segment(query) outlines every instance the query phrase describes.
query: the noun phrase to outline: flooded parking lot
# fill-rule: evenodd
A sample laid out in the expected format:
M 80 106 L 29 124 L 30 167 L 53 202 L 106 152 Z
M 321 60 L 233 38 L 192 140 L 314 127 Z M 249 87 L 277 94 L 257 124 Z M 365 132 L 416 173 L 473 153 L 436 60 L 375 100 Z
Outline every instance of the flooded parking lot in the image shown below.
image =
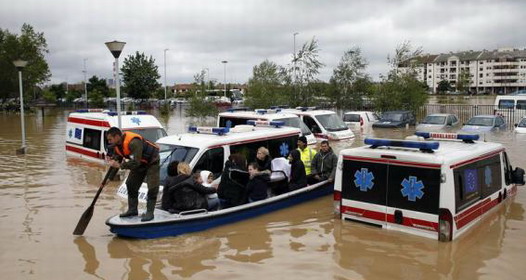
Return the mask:
M 76 237 L 71 234 L 80 216 L 92 200 L 106 171 L 104 166 L 65 156 L 64 144 L 67 110 L 47 110 L 44 118 L 39 114 L 26 116 L 28 155 L 16 156 L 15 151 L 20 145 L 20 124 L 18 115 L 0 115 L 0 153 L 3 159 L 0 163 L 0 264 L 4 279 L 170 279 L 191 277 L 195 279 L 240 279 L 264 277 L 274 279 L 468 279 L 521 279 L 526 272 L 523 260 L 526 254 L 526 224 L 524 212 L 526 197 L 524 188 L 520 187 L 517 196 L 494 211 L 465 235 L 449 243 L 342 221 L 333 215 L 331 195 L 295 207 L 241 222 L 183 236 L 150 240 L 132 240 L 115 237 L 104 223 L 106 218 L 124 210 L 127 204 L 115 195 L 118 183 L 112 182 L 105 188 L 96 205 L 94 215 L 83 237 Z M 524 152 L 526 135 L 516 135 L 510 129 L 485 135 L 485 140 L 504 143 L 514 166 L 526 167 Z M 362 145 L 364 135 L 387 138 L 401 138 L 413 134 L 414 129 L 383 129 L 356 131 L 355 142 L 332 143 L 335 150 Z M 159 117 L 169 134 L 182 132 L 191 121 L 184 117 L 184 111 L 178 106 L 169 116 Z

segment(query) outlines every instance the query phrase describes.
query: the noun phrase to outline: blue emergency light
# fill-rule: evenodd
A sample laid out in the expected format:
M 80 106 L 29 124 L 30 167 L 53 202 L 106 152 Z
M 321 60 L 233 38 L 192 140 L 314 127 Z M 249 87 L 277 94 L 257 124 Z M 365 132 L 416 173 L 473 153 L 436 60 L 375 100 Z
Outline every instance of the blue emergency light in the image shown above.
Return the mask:
M 415 135 L 426 138 L 426 139 L 430 138 L 435 139 L 452 139 L 461 140 L 467 143 L 475 143 L 472 141 L 475 141 L 479 139 L 479 135 L 477 134 L 467 134 L 447 133 L 425 132 L 420 132 L 416 131 Z
M 209 134 L 224 135 L 229 132 L 229 128 L 227 127 L 204 127 L 190 126 L 188 129 L 189 132 L 194 132 L 204 134 Z
M 257 109 L 254 111 L 258 114 L 266 114 L 268 111 L 264 109 Z
M 258 126 L 273 126 L 277 128 L 278 128 L 285 125 L 284 121 L 270 121 L 252 120 L 247 120 L 247 124 L 249 125 Z
M 74 112 L 81 113 L 96 112 L 103 112 L 103 109 L 79 109 Z
M 433 152 L 433 150 L 437 150 L 439 147 L 439 142 L 433 141 L 421 141 L 399 140 L 386 139 L 372 138 L 365 138 L 364 143 L 371 146 L 371 148 L 375 148 L 383 146 L 386 147 L 395 147 L 412 148 L 419 149 L 426 152 Z

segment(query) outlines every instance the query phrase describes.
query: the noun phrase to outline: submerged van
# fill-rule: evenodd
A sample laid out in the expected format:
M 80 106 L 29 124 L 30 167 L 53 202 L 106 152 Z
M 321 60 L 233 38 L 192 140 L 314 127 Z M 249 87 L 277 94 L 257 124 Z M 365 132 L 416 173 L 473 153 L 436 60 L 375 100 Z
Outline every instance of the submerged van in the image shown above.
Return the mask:
M 92 161 L 103 163 L 105 158 L 107 148 L 106 133 L 110 127 L 118 127 L 118 119 L 117 112 L 100 109 L 81 109 L 69 114 L 67 122 L 65 147 L 67 155 L 78 157 Z M 167 134 L 160 122 L 154 116 L 142 111 L 137 111 L 127 112 L 121 112 L 122 130 L 134 132 L 139 134 L 148 140 L 154 142 L 160 138 L 166 136 Z
M 333 140 L 337 141 L 342 140 L 350 140 L 355 137 L 354 133 L 350 129 L 334 111 L 326 110 L 319 110 L 314 107 L 298 107 L 295 109 L 285 109 L 282 111 L 295 114 L 301 118 L 302 120 L 313 133 L 318 140 Z
M 495 100 L 495 107 L 494 114 L 502 116 L 511 125 L 519 122 L 524 115 L 526 115 L 526 94 L 520 94 L 516 95 L 507 95 L 497 96 Z
M 398 140 L 366 138 L 362 147 L 343 150 L 339 153 L 338 167 L 335 180 L 334 198 L 335 208 L 343 220 L 354 221 L 444 241 L 450 241 L 465 233 L 474 225 L 481 221 L 487 213 L 507 199 L 516 194 L 518 185 L 524 185 L 524 170 L 520 168 L 513 170 L 503 145 L 499 143 L 480 142 L 477 135 L 445 133 L 417 132 L 412 140 Z M 433 141 L 423 140 L 433 138 Z
M 246 125 L 248 120 L 278 121 L 283 121 L 285 126 L 295 127 L 301 129 L 301 134 L 307 138 L 308 145 L 315 145 L 317 142 L 315 137 L 311 131 L 301 120 L 296 114 L 282 112 L 281 108 L 273 109 L 259 109 L 252 111 L 245 108 L 239 109 L 233 108 L 219 114 L 217 122 L 218 127 L 234 127 L 238 125 Z
M 189 127 L 188 133 L 172 135 L 159 139 L 157 143 L 160 147 L 160 180 L 162 185 L 167 176 L 167 168 L 170 162 L 176 161 L 188 163 L 194 172 L 198 170 L 209 170 L 218 180 L 226 161 L 231 154 L 238 153 L 244 155 L 248 163 L 255 161 L 258 148 L 265 147 L 269 150 L 270 156 L 274 159 L 288 156 L 289 152 L 297 148 L 297 141 L 301 133 L 300 129 L 283 126 L 284 122 L 267 122 L 266 127 L 264 121 L 259 121 L 257 125 L 238 125 L 232 128 L 220 127 Z M 144 203 L 147 196 L 147 186 L 144 182 L 139 191 L 139 200 Z M 128 193 L 124 182 L 117 191 L 119 196 L 126 198 Z M 159 193 L 162 193 L 163 186 L 161 185 Z M 279 177 L 279 173 L 272 175 Z

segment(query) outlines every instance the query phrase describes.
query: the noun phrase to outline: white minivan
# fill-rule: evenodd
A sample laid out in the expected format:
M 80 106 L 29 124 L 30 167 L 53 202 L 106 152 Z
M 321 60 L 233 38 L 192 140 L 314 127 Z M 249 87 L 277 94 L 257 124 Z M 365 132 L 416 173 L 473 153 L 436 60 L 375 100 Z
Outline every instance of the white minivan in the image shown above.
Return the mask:
M 502 116 L 510 125 L 513 124 L 518 123 L 523 116 L 526 115 L 526 94 L 520 94 L 518 95 L 507 95 L 497 96 L 495 100 L 495 107 L 494 114 Z
M 295 109 L 284 109 L 283 111 L 295 114 L 300 117 L 307 126 L 314 134 L 319 141 L 326 140 L 332 140 L 336 141 L 343 140 L 350 140 L 354 138 L 354 134 L 334 111 L 326 110 L 321 110 L 311 107 L 298 107 Z
M 350 111 L 352 112 L 347 112 L 343 114 L 343 119 L 344 123 L 348 125 L 351 129 L 357 129 L 371 126 L 373 123 L 378 121 L 379 119 L 376 113 L 369 111 Z

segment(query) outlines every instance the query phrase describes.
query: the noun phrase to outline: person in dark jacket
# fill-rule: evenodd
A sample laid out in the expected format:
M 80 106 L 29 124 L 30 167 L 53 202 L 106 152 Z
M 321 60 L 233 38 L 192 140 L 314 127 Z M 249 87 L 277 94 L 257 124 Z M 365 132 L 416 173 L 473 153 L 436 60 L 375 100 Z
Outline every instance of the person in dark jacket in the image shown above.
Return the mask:
M 174 203 L 171 211 L 169 212 L 174 212 L 178 213 L 184 211 L 199 209 L 208 209 L 207 195 L 217 192 L 215 188 L 209 188 L 204 186 L 199 183 L 200 176 L 200 172 L 194 174 L 185 180 L 178 184 L 173 187 L 171 191 L 174 199 Z
M 270 175 L 271 169 L 271 163 L 272 159 L 270 156 L 269 151 L 268 149 L 264 147 L 260 147 L 257 151 L 256 158 L 256 162 L 258 166 L 258 171 L 263 172 L 269 173 Z
M 330 182 L 333 182 L 335 177 L 337 163 L 338 159 L 329 145 L 328 141 L 325 140 L 321 142 L 320 152 L 315 155 L 312 162 L 312 166 L 311 174 L 308 179 L 309 183 L 311 184 L 327 180 Z
M 226 162 L 221 176 L 221 180 L 218 187 L 218 195 L 220 199 L 222 208 L 227 208 L 237 206 L 243 204 L 247 202 L 246 189 L 245 185 L 241 184 L 237 182 L 231 178 L 230 174 L 232 170 L 237 170 L 246 171 L 246 161 L 245 157 L 240 154 L 231 154 Z
M 307 178 L 305 170 L 305 166 L 301 160 L 301 156 L 299 150 L 292 150 L 289 155 L 289 161 L 291 164 L 291 171 L 289 185 L 289 190 L 291 191 L 299 189 L 307 186 Z
M 247 189 L 248 202 L 252 202 L 266 199 L 268 195 L 267 188 L 268 190 L 268 183 L 270 180 L 270 175 L 266 173 L 262 173 L 258 171 L 258 164 L 255 162 L 248 164 L 248 173 L 251 175 L 246 187 Z
M 173 204 L 173 200 L 172 196 L 168 195 L 170 189 L 179 183 L 183 181 L 188 177 L 183 174 L 179 174 L 178 169 L 179 161 L 173 161 L 168 165 L 167 170 L 167 176 L 163 183 L 164 188 L 163 189 L 163 194 L 161 200 L 161 209 L 168 211 Z

